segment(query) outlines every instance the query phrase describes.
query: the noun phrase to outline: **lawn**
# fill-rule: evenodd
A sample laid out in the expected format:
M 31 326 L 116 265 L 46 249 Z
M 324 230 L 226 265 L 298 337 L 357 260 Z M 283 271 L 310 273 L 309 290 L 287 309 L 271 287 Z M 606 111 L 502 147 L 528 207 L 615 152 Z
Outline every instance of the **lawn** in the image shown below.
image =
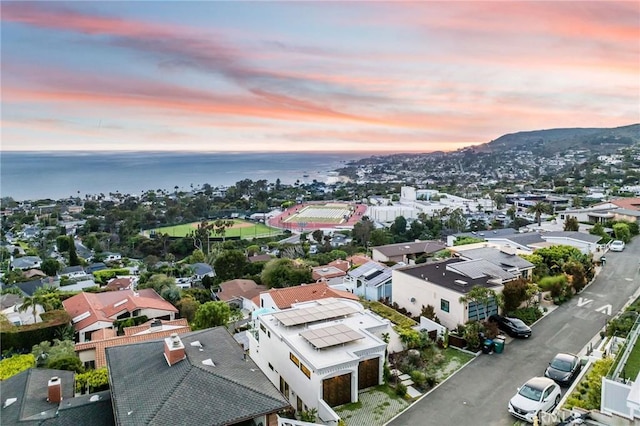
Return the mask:
M 224 238 L 242 238 L 247 239 L 264 237 L 281 234 L 281 230 L 267 226 L 261 223 L 256 223 L 238 219 L 233 219 L 234 224 L 233 227 L 227 228 L 225 230 Z M 148 231 L 149 233 L 154 232 L 157 234 L 166 234 L 172 237 L 185 237 L 191 232 L 197 229 L 200 222 L 195 222 L 184 224 L 159 228 Z M 222 239 L 222 236 L 211 232 L 211 239 Z
M 635 343 L 634 347 L 630 354 L 624 367 L 622 375 L 626 378 L 630 378 L 634 381 L 640 371 L 640 339 L 637 339 Z

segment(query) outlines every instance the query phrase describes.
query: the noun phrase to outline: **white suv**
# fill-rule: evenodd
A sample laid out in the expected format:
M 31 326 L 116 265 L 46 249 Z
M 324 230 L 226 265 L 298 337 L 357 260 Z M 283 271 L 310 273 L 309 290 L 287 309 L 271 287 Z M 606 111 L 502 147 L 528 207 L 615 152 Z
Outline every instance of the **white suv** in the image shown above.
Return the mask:
M 623 251 L 625 247 L 625 243 L 623 241 L 619 240 L 614 240 L 610 245 L 610 250 L 614 252 L 619 252 Z
M 550 412 L 558 405 L 561 399 L 561 390 L 558 384 L 551 379 L 544 377 L 534 377 L 526 382 L 522 387 L 518 388 L 518 393 L 508 402 L 508 411 L 514 416 L 527 422 L 534 423 L 533 417 L 537 416 L 540 421 L 540 412 Z

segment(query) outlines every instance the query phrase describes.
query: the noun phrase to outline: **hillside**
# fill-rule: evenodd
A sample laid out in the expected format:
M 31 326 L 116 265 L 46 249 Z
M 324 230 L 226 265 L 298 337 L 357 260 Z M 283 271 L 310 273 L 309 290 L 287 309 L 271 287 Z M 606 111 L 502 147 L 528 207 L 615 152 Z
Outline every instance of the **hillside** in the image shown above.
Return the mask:
M 627 126 L 612 128 L 569 128 L 519 132 L 505 135 L 484 145 L 474 147 L 479 151 L 486 152 L 498 152 L 519 147 L 526 148 L 540 155 L 551 154 L 569 149 L 576 150 L 585 149 L 590 151 L 603 153 L 612 152 L 619 148 L 640 143 L 640 123 Z

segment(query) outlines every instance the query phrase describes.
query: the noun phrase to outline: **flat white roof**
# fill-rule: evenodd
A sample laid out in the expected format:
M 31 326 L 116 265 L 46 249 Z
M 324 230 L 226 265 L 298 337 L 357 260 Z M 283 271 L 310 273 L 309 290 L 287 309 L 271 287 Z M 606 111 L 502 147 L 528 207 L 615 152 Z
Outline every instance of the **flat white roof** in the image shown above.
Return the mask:
M 302 324 L 290 326 L 286 326 L 277 319 L 275 313 L 268 313 L 260 316 L 260 321 L 275 335 L 282 338 L 292 349 L 310 369 L 315 370 L 360 359 L 354 352 L 377 348 L 386 345 L 382 340 L 374 335 L 370 331 L 389 326 L 389 321 L 379 317 L 367 310 L 357 301 L 344 299 L 334 299 L 336 303 L 341 303 L 352 308 L 353 312 L 344 317 L 322 321 L 311 324 Z M 304 337 L 310 335 L 309 331 L 322 329 L 328 327 L 346 327 L 358 333 L 363 337 L 333 346 L 318 349 Z M 322 306 L 316 301 L 295 305 L 291 308 L 280 312 L 292 311 L 298 309 L 304 309 L 313 306 Z

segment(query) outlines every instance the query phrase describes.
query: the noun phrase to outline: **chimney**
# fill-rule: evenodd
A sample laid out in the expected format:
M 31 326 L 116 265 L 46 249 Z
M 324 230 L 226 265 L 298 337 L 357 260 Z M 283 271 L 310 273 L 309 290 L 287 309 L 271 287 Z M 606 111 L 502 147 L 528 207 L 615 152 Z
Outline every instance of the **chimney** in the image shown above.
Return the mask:
M 61 381 L 59 377 L 56 376 L 51 378 L 48 382 L 48 396 L 47 401 L 53 403 L 60 403 L 62 400 L 62 394 Z
M 164 354 L 165 358 L 170 366 L 171 366 L 182 360 L 186 357 L 185 348 L 179 337 L 177 333 L 172 333 L 170 337 L 164 339 L 165 343 L 164 348 Z

